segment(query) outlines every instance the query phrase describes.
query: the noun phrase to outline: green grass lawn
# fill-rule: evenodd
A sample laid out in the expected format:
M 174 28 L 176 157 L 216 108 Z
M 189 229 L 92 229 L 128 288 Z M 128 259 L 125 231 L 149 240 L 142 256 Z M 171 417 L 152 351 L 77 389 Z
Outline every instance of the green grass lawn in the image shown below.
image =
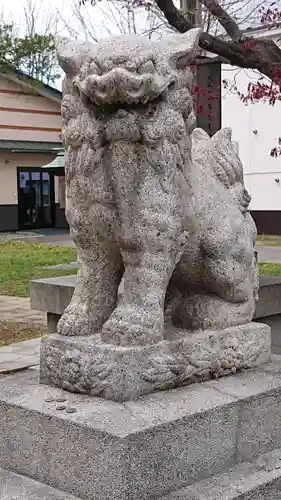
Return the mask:
M 44 268 L 47 266 L 72 262 L 76 261 L 76 251 L 74 248 L 62 247 L 58 247 L 45 244 L 30 244 L 19 241 L 11 241 L 7 242 L 0 242 L 0 295 L 7 295 L 28 297 L 28 291 L 29 281 L 36 278 L 53 277 L 75 274 L 76 270 L 72 269 L 67 270 L 61 269 L 52 270 Z M 261 274 L 281 275 L 281 264 L 259 263 L 259 269 Z
M 45 266 L 67 263 L 76 261 L 76 251 L 74 248 L 62 247 L 58 247 L 45 244 L 30 244 L 19 241 L 11 241 L 7 242 L 0 242 L 0 295 L 6 295 L 28 297 L 28 289 L 29 281 L 36 278 L 53 277 L 71 274 L 75 274 L 76 270 L 63 270 L 58 269 L 54 270 L 45 269 Z
M 269 275 L 280 276 L 281 274 L 281 264 L 269 263 L 259 263 L 259 270 L 260 274 L 265 274 Z

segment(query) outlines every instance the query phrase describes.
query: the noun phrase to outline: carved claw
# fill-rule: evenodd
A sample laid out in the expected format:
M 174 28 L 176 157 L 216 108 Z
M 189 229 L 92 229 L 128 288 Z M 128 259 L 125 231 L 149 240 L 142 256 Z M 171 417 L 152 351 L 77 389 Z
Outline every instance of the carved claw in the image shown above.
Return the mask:
M 163 331 L 163 314 L 151 315 L 152 320 L 147 318 L 147 311 L 135 308 L 117 308 L 106 323 L 103 325 L 101 337 L 103 341 L 107 343 L 126 346 L 135 345 L 152 345 L 164 339 L 162 333 Z
M 57 327 L 57 333 L 61 335 L 68 336 L 84 336 L 89 335 L 95 333 L 99 330 L 100 325 L 95 325 L 91 317 L 90 311 L 88 306 L 77 303 L 72 303 L 66 308 L 65 312 L 59 321 Z

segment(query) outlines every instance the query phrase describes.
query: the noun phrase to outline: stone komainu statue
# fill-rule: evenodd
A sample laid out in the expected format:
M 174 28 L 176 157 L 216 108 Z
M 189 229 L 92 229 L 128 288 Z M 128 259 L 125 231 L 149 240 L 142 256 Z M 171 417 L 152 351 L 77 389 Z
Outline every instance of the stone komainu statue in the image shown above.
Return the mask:
M 221 329 L 251 321 L 257 296 L 258 281 L 254 250 L 256 228 L 247 210 L 251 198 L 244 187 L 242 166 L 229 129 L 223 129 L 211 138 L 200 129 L 196 129 L 191 96 L 192 77 L 188 65 L 196 50 L 199 30 L 192 30 L 185 35 L 173 34 L 157 43 L 136 36 L 104 41 L 95 46 L 61 40 L 58 45 L 59 61 L 66 74 L 63 86 L 62 116 L 63 120 L 62 135 L 66 151 L 66 214 L 77 249 L 81 265 L 76 288 L 71 302 L 61 319 L 57 328 L 60 334 L 74 336 L 101 332 L 101 339 L 106 343 L 126 346 L 152 344 L 164 339 L 164 323 L 192 331 L 203 329 Z M 117 305 L 117 293 L 122 278 L 123 291 Z

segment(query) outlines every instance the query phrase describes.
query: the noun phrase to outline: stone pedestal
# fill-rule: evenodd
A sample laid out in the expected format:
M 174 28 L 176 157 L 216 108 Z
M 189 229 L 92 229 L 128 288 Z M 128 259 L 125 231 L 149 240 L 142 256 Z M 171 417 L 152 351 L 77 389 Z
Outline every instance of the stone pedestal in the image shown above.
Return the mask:
M 277 486 L 272 480 L 278 479 L 280 492 L 280 451 L 272 452 L 281 447 L 281 359 L 277 355 L 272 361 L 253 370 L 242 371 L 235 375 L 145 396 L 136 401 L 119 403 L 85 395 L 71 393 L 39 383 L 38 372 L 31 370 L 0 378 L 0 466 L 9 471 L 25 476 L 82 500 L 159 500 L 168 494 L 168 499 L 209 500 L 221 499 L 225 500 L 276 499 L 280 496 L 272 497 L 267 489 L 267 496 L 259 496 L 262 484 L 268 488 Z M 249 489 L 256 490 L 253 496 L 241 494 Z M 188 488 L 178 493 L 172 493 L 182 488 Z M 205 484 L 209 481 L 210 492 Z M 4 497 L 0 488 L 0 499 Z M 57 498 L 69 498 L 62 495 Z
M 60 387 L 69 391 L 89 394 L 120 402 L 137 398 L 148 393 L 232 374 L 244 368 L 256 367 L 270 359 L 270 327 L 255 322 L 218 331 L 205 331 L 191 334 L 187 332 L 169 328 L 165 331 L 165 340 L 155 345 L 123 347 L 103 343 L 99 335 L 93 335 L 85 337 L 68 337 L 56 335 L 46 335 L 42 340 L 40 366 L 40 379 L 42 383 Z

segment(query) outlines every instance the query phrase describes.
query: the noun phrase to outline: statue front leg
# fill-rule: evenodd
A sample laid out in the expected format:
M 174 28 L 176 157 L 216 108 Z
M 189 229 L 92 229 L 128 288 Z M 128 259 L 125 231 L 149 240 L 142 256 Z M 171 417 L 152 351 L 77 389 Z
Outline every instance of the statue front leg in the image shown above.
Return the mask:
M 119 207 L 120 223 L 119 244 L 125 269 L 124 276 L 124 290 L 122 298 L 116 309 L 104 325 L 102 331 L 102 338 L 105 342 L 120 345 L 138 345 L 153 344 L 163 339 L 164 319 L 164 304 L 167 287 L 174 268 L 182 253 L 184 237 L 184 228 L 183 204 L 176 201 L 178 190 L 182 190 L 182 185 L 177 187 L 173 182 L 167 182 L 164 190 L 161 181 L 161 176 L 148 164 L 138 164 L 138 171 L 125 159 L 132 157 L 131 145 L 123 143 L 121 151 L 115 152 L 115 164 L 122 165 L 122 169 L 116 181 L 118 187 L 120 203 Z
M 111 237 L 110 233 L 107 229 L 105 223 L 102 223 L 102 228 L 99 228 L 100 223 L 97 219 L 102 220 L 102 217 L 94 217 L 93 220 L 86 219 L 83 209 L 82 211 L 76 205 L 74 211 L 76 221 L 71 217 L 69 218 L 72 236 L 77 248 L 80 265 L 75 290 L 70 303 L 63 315 L 58 324 L 58 333 L 62 335 L 72 336 L 83 335 L 89 335 L 100 331 L 103 324 L 108 318 L 116 306 L 117 298 L 117 292 L 123 271 L 123 267 L 122 258 L 118 247 Z M 95 209 L 96 215 L 98 215 L 98 209 Z

